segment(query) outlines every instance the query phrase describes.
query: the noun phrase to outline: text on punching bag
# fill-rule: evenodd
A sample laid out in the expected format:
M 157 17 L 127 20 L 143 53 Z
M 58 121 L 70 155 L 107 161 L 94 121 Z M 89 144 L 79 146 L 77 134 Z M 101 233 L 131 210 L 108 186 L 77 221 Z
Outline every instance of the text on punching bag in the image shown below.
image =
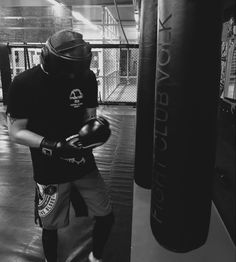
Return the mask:
M 165 154 L 167 153 L 168 147 L 168 143 L 167 139 L 168 135 L 168 110 L 169 100 L 168 89 L 170 86 L 164 85 L 170 81 L 169 66 L 171 59 L 170 47 L 171 45 L 171 28 L 170 24 L 172 15 L 171 14 L 167 16 L 159 19 L 159 30 L 157 66 L 156 98 L 155 113 L 155 135 L 154 139 L 155 143 L 154 152 L 155 159 L 154 160 L 154 166 L 152 186 L 152 199 L 151 208 L 152 212 L 151 214 L 157 222 L 162 223 L 164 215 L 165 209 L 165 192 L 166 178 L 167 166 Z

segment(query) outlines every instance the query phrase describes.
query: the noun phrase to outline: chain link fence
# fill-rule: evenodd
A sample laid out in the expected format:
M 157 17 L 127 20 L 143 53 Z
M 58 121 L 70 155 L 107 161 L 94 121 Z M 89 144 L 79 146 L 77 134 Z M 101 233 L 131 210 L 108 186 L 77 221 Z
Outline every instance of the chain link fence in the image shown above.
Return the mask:
M 91 68 L 97 77 L 98 87 L 98 100 L 100 104 L 106 103 L 110 104 L 121 103 L 136 103 L 138 68 L 138 45 L 114 45 L 92 44 L 92 55 Z M 21 72 L 40 63 L 40 56 L 42 45 L 9 45 L 10 51 L 10 59 L 12 78 Z

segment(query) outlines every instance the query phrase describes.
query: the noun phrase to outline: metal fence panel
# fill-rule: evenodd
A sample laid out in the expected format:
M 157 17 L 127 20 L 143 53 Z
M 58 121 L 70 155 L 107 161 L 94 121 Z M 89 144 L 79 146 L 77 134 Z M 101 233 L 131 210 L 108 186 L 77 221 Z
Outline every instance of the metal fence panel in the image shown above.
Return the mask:
M 138 63 L 138 46 L 132 45 L 130 48 L 129 45 L 93 45 L 92 52 L 93 54 L 91 64 L 91 68 L 97 77 L 98 85 L 98 97 L 99 103 L 136 103 L 137 87 Z M 40 54 L 42 45 L 9 45 L 11 51 L 10 58 L 12 78 L 22 72 L 40 63 Z

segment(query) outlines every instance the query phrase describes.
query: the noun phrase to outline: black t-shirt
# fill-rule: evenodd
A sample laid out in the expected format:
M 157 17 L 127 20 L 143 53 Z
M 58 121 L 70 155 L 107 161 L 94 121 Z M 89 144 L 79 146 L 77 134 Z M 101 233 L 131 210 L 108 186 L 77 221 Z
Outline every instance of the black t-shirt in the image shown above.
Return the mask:
M 31 69 L 27 70 L 15 77 L 9 89 L 7 108 L 7 112 L 12 118 L 23 119 L 28 119 L 27 129 L 48 139 L 54 141 L 60 141 L 72 135 L 77 134 L 83 124 L 85 109 L 97 107 L 97 83 L 95 75 L 91 70 L 86 77 L 81 77 L 75 80 L 60 80 L 47 75 L 39 65 Z M 62 183 L 71 181 L 79 178 L 89 172 L 97 168 L 92 151 L 86 152 L 82 158 L 74 159 L 69 159 L 51 158 L 42 154 L 39 148 L 30 148 L 34 173 L 34 178 L 36 182 L 43 184 Z

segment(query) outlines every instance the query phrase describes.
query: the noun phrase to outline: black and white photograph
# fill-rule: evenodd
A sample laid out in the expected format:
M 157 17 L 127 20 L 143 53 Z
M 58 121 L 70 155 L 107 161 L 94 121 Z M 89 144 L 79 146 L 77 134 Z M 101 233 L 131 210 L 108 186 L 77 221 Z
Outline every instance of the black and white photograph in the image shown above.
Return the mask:
M 236 0 L 0 0 L 0 262 L 236 262 L 236 202 L 236 133 L 236 29 Z

